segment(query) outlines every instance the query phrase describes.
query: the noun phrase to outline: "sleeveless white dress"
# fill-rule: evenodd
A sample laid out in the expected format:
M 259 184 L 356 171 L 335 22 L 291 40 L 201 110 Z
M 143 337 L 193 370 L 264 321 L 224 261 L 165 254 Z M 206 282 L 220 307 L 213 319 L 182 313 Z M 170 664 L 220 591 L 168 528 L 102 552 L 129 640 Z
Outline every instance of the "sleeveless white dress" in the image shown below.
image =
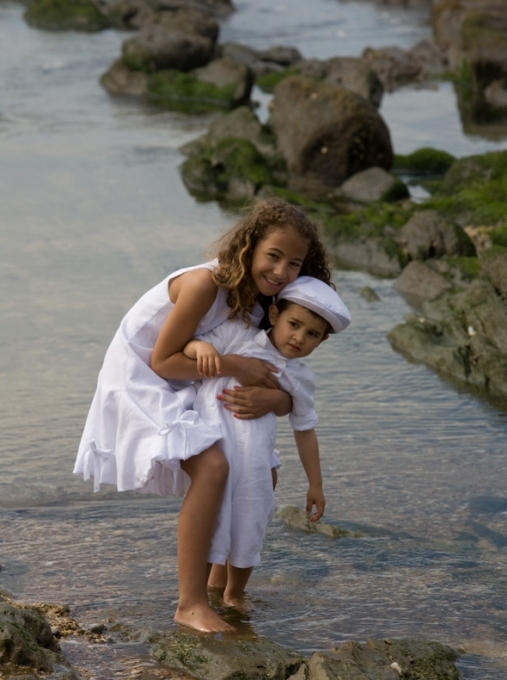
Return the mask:
M 222 436 L 219 422 L 204 421 L 192 408 L 196 393 L 196 385 L 191 381 L 167 381 L 149 368 L 151 353 L 162 326 L 174 305 L 169 298 L 168 285 L 170 280 L 190 270 L 201 268 L 214 269 L 216 261 L 178 270 L 167 277 L 141 297 L 125 316 L 108 349 L 98 379 L 97 387 L 84 428 L 73 472 L 85 480 L 94 478 L 94 490 L 98 492 L 101 484 L 113 484 L 120 491 L 135 490 L 145 493 L 185 495 L 191 480 L 180 466 L 180 462 L 207 449 Z M 219 288 L 214 303 L 197 327 L 196 334 L 206 333 L 226 321 L 230 310 L 226 302 L 227 292 Z M 260 305 L 256 305 L 251 316 L 253 325 L 259 325 L 263 313 Z

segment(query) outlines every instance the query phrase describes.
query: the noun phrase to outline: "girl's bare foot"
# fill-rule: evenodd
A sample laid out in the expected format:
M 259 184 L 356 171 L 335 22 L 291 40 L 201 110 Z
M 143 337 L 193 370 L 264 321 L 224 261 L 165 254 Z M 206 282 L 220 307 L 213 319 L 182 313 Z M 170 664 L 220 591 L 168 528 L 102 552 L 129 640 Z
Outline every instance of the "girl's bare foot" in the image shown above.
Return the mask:
M 178 607 L 174 617 L 175 622 L 201 632 L 210 633 L 216 633 L 237 632 L 237 629 L 227 623 L 207 605 L 198 605 L 187 609 Z

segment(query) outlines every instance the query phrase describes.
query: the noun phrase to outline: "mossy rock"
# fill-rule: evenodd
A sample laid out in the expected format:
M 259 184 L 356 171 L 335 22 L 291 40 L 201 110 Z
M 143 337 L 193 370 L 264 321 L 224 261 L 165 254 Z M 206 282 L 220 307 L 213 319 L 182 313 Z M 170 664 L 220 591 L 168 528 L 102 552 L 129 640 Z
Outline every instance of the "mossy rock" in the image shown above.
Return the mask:
M 457 159 L 447 152 L 429 147 L 423 147 L 407 155 L 395 155 L 393 169 L 398 172 L 413 174 L 418 176 L 433 175 L 444 175 L 450 168 Z
M 266 638 L 243 639 L 232 636 L 219 639 L 209 636 L 176 632 L 155 634 L 148 641 L 152 646 L 152 655 L 163 665 L 180 671 L 186 674 L 191 673 L 194 678 L 201 680 L 277 680 L 290 677 L 300 669 L 304 660 L 302 656 L 275 643 Z
M 507 152 L 500 151 L 460 159 L 452 165 L 432 198 L 425 204 L 427 208 L 434 208 L 442 214 L 463 224 L 494 226 L 496 232 L 495 236 L 500 244 L 507 238 L 507 176 Z
M 274 183 L 273 177 L 268 163 L 253 144 L 243 139 L 230 137 L 221 139 L 216 143 L 201 148 L 200 153 L 192 155 L 181 166 L 182 177 L 186 187 L 193 194 L 205 198 L 221 198 L 233 200 L 238 200 L 252 198 L 263 185 L 270 185 Z
M 480 276 L 481 270 L 481 264 L 479 258 L 475 256 L 456 256 L 447 258 L 447 261 L 451 268 L 457 269 L 463 280 L 469 282 Z
M 296 68 L 291 66 L 282 70 L 267 73 L 257 78 L 256 81 L 257 86 L 263 91 L 267 93 L 272 93 L 277 84 L 286 78 L 292 75 L 298 74 L 299 70 Z
M 88 32 L 95 32 L 109 28 L 111 24 L 108 18 L 102 14 L 96 5 L 88 0 L 35 0 L 25 11 L 24 17 L 28 24 L 35 27 L 47 30 L 59 31 L 70 30 Z
M 233 105 L 234 85 L 228 85 L 221 87 L 217 87 L 210 83 L 200 81 L 190 73 L 186 73 L 172 69 L 159 71 L 150 77 L 148 85 L 148 97 L 157 104 L 173 110 L 181 111 L 185 113 L 203 114 L 220 109 L 230 109 Z

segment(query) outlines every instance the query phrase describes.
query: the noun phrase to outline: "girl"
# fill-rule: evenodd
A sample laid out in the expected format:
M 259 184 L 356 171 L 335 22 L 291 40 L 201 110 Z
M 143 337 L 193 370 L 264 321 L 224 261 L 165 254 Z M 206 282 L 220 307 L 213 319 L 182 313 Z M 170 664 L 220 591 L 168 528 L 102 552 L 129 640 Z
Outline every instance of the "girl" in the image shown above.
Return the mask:
M 184 356 L 181 350 L 194 335 L 208 332 L 228 319 L 239 318 L 258 326 L 263 316 L 262 301 L 275 295 L 302 273 L 330 282 L 331 275 L 326 254 L 314 225 L 300 209 L 280 199 L 272 198 L 256 204 L 219 242 L 217 260 L 175 272 L 144 295 L 125 316 L 107 351 L 78 452 L 74 473 L 86 479 L 94 477 L 96 491 L 102 482 L 115 484 L 119 491 L 135 489 L 145 492 L 185 494 L 178 521 L 178 559 L 179 597 L 175 621 L 203 632 L 223 632 L 232 629 L 209 606 L 207 589 L 208 553 L 215 522 L 228 474 L 228 462 L 216 443 L 220 436 L 218 427 L 203 421 L 192 408 L 197 389 L 191 381 L 200 379 L 195 361 Z M 239 419 L 258 418 L 272 411 L 277 415 L 285 415 L 291 411 L 291 398 L 282 391 L 274 374 L 276 367 L 259 359 L 228 355 L 221 358 L 223 375 L 234 377 L 243 386 L 220 395 L 226 407 Z M 186 436 L 189 427 L 193 436 Z

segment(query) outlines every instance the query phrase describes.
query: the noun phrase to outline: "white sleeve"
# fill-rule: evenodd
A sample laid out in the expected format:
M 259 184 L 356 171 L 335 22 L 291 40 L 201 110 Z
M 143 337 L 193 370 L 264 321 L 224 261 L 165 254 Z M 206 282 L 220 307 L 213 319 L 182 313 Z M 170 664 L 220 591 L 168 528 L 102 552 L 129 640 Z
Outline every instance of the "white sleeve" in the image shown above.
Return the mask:
M 314 395 L 315 387 L 314 376 L 311 370 L 305 364 L 299 364 L 297 372 L 290 381 L 291 385 L 289 390 L 292 398 L 293 406 L 289 419 L 291 426 L 295 431 L 303 431 L 312 429 L 318 424 L 318 418 L 315 410 L 314 401 Z
M 254 332 L 249 329 L 242 320 L 237 319 L 226 321 L 207 333 L 195 336 L 195 339 L 210 343 L 218 352 L 221 355 L 233 353 L 238 350 L 251 335 L 257 333 L 258 329 Z

